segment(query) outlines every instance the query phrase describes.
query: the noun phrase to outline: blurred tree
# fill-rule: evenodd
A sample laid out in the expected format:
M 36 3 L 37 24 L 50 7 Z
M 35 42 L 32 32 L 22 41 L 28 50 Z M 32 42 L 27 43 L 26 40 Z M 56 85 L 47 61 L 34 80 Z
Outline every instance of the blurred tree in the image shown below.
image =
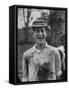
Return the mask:
M 25 27 L 23 28 L 25 28 L 24 32 L 25 36 L 25 41 L 24 39 L 25 43 L 28 42 L 28 29 L 29 23 L 30 19 L 29 21 L 32 9 L 24 9 L 23 7 L 23 13 L 24 23 Z
M 23 7 L 23 15 L 25 27 L 28 27 L 29 25 L 30 18 L 32 10 L 33 9 L 24 9 Z
M 49 43 L 54 46 L 58 46 L 62 44 L 64 45 L 66 43 L 62 43 L 65 42 L 65 38 L 62 42 L 61 38 L 64 37 L 65 33 L 65 11 L 61 10 L 50 10 L 49 21 L 50 22 L 48 22 L 51 27 L 51 29 L 50 34 L 51 32 L 50 39 L 52 39 L 48 41 L 51 41 Z M 60 44 L 60 42 L 61 42 L 61 43 Z

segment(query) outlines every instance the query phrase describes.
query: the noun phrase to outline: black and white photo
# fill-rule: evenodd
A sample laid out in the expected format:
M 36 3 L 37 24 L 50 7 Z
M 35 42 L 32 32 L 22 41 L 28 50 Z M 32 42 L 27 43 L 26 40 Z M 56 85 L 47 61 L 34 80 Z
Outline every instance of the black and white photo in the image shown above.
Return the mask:
M 16 82 L 20 84 L 26 83 L 30 83 L 47 82 L 60 82 L 67 81 L 67 9 L 65 8 L 57 8 L 47 7 L 29 6 L 17 6 L 16 11 L 16 45 L 17 49 L 16 47 L 16 70 L 15 68 L 16 74 Z

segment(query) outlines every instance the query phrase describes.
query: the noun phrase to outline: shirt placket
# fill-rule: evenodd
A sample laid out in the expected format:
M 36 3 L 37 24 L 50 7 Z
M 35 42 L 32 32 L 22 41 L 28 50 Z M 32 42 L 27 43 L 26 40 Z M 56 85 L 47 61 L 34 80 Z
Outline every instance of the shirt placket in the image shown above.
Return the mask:
M 33 74 L 35 78 L 36 81 L 38 79 L 37 74 L 39 68 L 41 64 L 41 63 L 43 60 L 42 61 L 43 58 L 42 54 L 40 53 L 42 52 L 37 52 L 39 51 L 36 52 L 34 57 L 36 58 L 34 59 L 35 65 L 35 72 L 34 70 Z

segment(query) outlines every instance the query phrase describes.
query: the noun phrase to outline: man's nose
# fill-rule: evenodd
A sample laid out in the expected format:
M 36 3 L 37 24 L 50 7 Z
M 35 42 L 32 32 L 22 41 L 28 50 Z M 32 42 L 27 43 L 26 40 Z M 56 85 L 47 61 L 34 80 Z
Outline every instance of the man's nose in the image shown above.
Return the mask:
M 40 30 L 39 34 L 42 35 L 43 34 Z

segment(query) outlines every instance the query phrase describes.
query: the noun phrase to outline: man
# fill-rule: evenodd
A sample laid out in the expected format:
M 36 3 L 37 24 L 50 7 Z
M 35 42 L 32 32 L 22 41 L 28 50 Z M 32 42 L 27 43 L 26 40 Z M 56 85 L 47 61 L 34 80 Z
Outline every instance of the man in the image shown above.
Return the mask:
M 35 45 L 33 47 L 28 50 L 24 52 L 22 61 L 23 73 L 23 77 L 22 81 L 24 82 L 33 81 L 37 81 L 52 80 L 57 80 L 60 76 L 62 72 L 61 71 L 61 62 L 59 53 L 57 48 L 54 47 L 47 44 L 46 39 L 47 35 L 47 31 L 45 30 L 49 29 L 47 24 L 42 20 L 37 19 L 32 23 L 32 27 L 31 25 L 33 33 L 33 37 L 35 41 Z

